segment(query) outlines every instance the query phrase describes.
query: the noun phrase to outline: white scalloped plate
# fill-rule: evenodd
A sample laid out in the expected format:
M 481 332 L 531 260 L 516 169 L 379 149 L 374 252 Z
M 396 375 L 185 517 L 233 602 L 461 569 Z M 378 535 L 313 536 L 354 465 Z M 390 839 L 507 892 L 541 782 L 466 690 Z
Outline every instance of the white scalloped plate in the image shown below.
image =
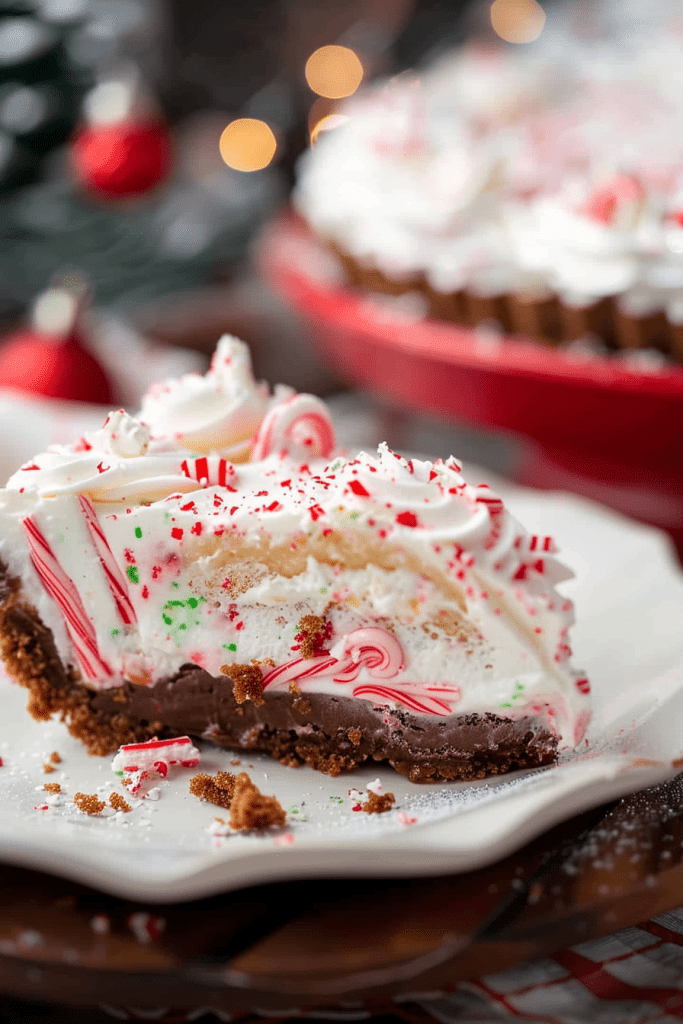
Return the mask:
M 196 800 L 188 794 L 189 773 L 178 769 L 159 785 L 160 799 L 142 801 L 127 816 L 87 817 L 76 810 L 71 799 L 77 791 L 108 793 L 116 781 L 109 758 L 90 758 L 59 723 L 37 724 L 25 713 L 25 691 L 1 678 L 2 712 L 0 724 L 0 861 L 54 872 L 121 896 L 151 901 L 184 900 L 267 881 L 319 876 L 409 876 L 468 871 L 499 859 L 559 821 L 588 808 L 676 775 L 672 762 L 683 755 L 683 583 L 667 539 L 658 532 L 622 518 L 593 504 L 564 495 L 505 488 L 507 500 L 522 522 L 533 532 L 552 532 L 578 577 L 564 588 L 577 602 L 579 620 L 574 632 L 575 664 L 587 670 L 593 685 L 595 713 L 587 747 L 556 767 L 482 783 L 415 786 L 390 770 L 371 767 L 334 780 L 307 769 L 288 769 L 262 756 L 244 757 L 203 745 L 203 769 L 229 768 L 237 757 L 263 792 L 275 794 L 290 814 L 288 828 L 260 835 L 234 834 L 218 839 L 206 830 L 220 810 Z M 346 792 L 352 785 L 361 790 L 377 776 L 396 797 L 396 810 L 373 816 L 355 812 Z M 43 783 L 58 780 L 64 792 L 63 802 L 44 811 Z M 55 748 L 64 759 L 53 774 L 45 775 L 41 765 Z

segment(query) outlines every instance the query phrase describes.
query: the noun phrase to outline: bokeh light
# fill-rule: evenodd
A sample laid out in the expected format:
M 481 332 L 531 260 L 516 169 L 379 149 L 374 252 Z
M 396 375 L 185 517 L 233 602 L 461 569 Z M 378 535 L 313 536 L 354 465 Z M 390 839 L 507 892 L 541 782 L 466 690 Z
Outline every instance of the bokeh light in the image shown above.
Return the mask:
M 265 121 L 251 118 L 241 118 L 233 121 L 222 132 L 219 145 L 221 157 L 228 166 L 236 170 L 247 172 L 260 170 L 268 166 L 272 161 L 277 148 L 277 140 L 272 130 Z
M 305 69 L 306 80 L 311 90 L 321 96 L 333 99 L 338 99 L 352 95 L 359 87 L 363 78 L 363 67 L 358 57 L 354 51 L 346 47 L 338 45 L 326 45 L 316 50 L 308 59 Z
M 506 42 L 520 44 L 532 42 L 538 38 L 543 30 L 547 16 L 537 0 L 494 0 L 490 12 L 491 25 L 498 36 Z
M 311 145 L 314 146 L 320 134 L 338 127 L 350 119 L 347 115 L 333 113 L 323 117 L 315 123 L 311 129 L 310 136 Z

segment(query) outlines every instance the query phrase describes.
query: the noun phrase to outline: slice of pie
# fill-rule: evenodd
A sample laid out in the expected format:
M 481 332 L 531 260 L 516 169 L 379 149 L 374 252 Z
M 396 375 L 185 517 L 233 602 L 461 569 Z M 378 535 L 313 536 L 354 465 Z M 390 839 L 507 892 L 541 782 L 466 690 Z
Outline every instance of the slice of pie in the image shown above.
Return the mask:
M 139 418 L 115 411 L 100 430 L 66 447 L 53 447 L 19 470 L 0 493 L 0 644 L 8 672 L 30 691 L 29 712 L 40 720 L 58 714 L 94 754 L 112 753 L 121 745 L 190 734 L 229 748 L 266 751 L 287 765 L 306 764 L 333 775 L 370 760 L 387 762 L 414 781 L 469 779 L 547 763 L 583 738 L 589 716 L 589 684 L 569 663 L 572 604 L 554 588 L 572 574 L 556 559 L 552 538 L 528 535 L 486 485 L 470 486 L 456 461 L 406 461 L 382 444 L 377 453 L 345 457 L 334 453 L 334 433 L 324 404 L 315 397 L 255 384 L 246 346 L 228 336 L 221 340 L 208 373 L 160 383 L 144 398 Z

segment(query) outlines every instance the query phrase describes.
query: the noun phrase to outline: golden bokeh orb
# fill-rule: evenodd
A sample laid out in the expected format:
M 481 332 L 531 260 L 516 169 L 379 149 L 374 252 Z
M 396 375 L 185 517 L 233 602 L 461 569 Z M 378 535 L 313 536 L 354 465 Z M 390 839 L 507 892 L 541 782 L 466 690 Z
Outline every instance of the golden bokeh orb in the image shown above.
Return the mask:
M 271 163 L 277 148 L 277 140 L 272 130 L 266 122 L 251 118 L 240 118 L 231 122 L 222 133 L 219 144 L 220 154 L 225 163 L 233 169 L 245 172 L 251 172 L 263 169 Z
M 490 10 L 491 25 L 498 36 L 506 42 L 521 44 L 532 42 L 538 38 L 543 30 L 546 19 L 546 14 L 537 0 L 494 0 Z
M 332 99 L 339 99 L 352 95 L 360 85 L 364 74 L 362 64 L 356 53 L 348 47 L 337 45 L 326 45 L 313 52 L 307 61 L 305 69 L 306 80 L 311 90 L 321 96 Z

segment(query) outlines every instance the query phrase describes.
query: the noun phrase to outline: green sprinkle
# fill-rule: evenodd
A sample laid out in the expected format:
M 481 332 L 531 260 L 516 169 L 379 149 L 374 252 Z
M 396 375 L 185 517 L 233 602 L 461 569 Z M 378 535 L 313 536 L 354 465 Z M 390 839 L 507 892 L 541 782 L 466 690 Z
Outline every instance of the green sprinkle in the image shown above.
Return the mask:
M 198 602 L 197 598 L 193 597 L 189 597 L 187 602 L 190 608 L 194 609 L 198 606 Z
M 299 814 L 300 813 L 300 809 L 296 806 L 291 806 L 293 807 L 288 808 L 288 813 L 295 815 Z
M 227 649 L 233 652 L 236 652 L 237 648 L 236 644 L 232 643 L 228 645 Z
M 521 691 L 525 688 L 524 687 L 521 683 L 517 682 L 516 682 L 515 686 L 516 690 Z
M 138 567 L 134 565 L 129 565 L 126 569 L 127 574 L 132 583 L 139 584 L 139 576 Z
M 511 702 L 505 702 L 507 703 L 502 703 L 498 706 L 501 707 L 508 708 L 513 706 Z
M 185 607 L 185 602 L 181 600 L 171 600 L 167 602 L 167 606 L 176 607 Z
M 117 629 L 112 629 L 111 631 L 111 635 L 114 636 L 120 635 L 119 634 L 120 631 Z
M 179 588 L 179 583 L 176 581 L 175 581 L 171 583 L 172 588 L 177 589 Z
M 168 625 L 172 625 L 173 621 L 173 619 L 165 614 L 162 614 L 163 621 Z
M 179 630 L 183 630 L 187 629 L 187 624 L 185 623 L 181 623 L 177 626 Z
M 142 536 L 142 531 L 140 527 L 136 527 L 134 532 L 137 539 L 140 539 Z
M 330 796 L 328 801 L 333 802 L 339 804 L 343 804 L 343 798 L 338 796 Z

